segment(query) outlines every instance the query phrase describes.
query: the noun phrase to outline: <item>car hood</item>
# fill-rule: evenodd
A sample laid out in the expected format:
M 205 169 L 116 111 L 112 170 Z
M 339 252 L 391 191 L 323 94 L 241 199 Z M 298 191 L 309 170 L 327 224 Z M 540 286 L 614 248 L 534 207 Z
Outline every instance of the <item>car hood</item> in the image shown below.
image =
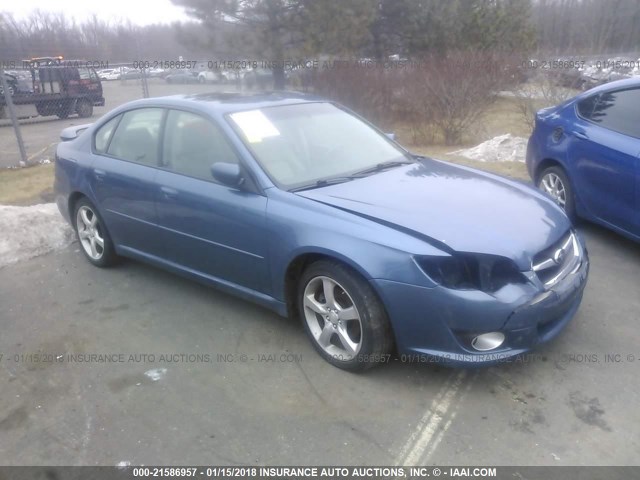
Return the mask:
M 404 231 L 424 239 L 435 246 L 456 251 L 499 255 L 513 259 L 521 270 L 530 270 L 533 256 L 559 239 L 572 226 L 567 217 L 553 202 L 526 185 L 489 174 L 431 159 L 424 159 L 418 163 L 393 169 L 349 182 L 298 192 L 302 196 Z

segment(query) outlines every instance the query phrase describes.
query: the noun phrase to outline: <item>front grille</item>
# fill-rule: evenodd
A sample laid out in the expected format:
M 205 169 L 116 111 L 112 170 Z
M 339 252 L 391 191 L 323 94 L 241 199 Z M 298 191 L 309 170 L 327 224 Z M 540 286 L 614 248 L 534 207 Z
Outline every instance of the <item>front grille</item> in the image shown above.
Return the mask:
M 545 288 L 550 288 L 562 280 L 568 273 L 576 270 L 579 266 L 581 262 L 581 254 L 579 244 L 574 232 L 569 230 L 561 239 L 549 247 L 537 254 L 534 258 L 532 268 Z

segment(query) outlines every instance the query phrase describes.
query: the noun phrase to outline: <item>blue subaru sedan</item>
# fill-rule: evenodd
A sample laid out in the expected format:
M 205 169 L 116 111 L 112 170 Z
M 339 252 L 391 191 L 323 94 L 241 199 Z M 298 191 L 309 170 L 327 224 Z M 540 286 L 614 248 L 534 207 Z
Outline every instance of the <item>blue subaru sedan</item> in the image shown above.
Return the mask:
M 586 92 L 556 107 L 544 109 L 537 113 L 535 128 L 528 144 L 527 163 L 530 176 L 542 191 L 546 192 L 574 219 L 578 217 L 600 224 L 640 242 L 640 78 L 609 83 Z
M 261 95 L 193 95 L 139 100 L 119 107 L 93 124 L 65 129 L 56 156 L 55 198 L 62 214 L 75 229 L 82 252 L 97 267 L 110 266 L 121 256 L 140 260 L 251 300 L 284 316 L 298 317 L 316 350 L 330 363 L 346 370 L 360 370 L 389 360 L 391 354 L 413 361 L 437 360 L 450 365 L 485 365 L 514 357 L 556 336 L 574 316 L 581 301 L 589 266 L 585 245 L 560 207 L 540 191 L 498 176 L 412 154 L 346 108 L 323 99 L 295 94 L 278 93 Z

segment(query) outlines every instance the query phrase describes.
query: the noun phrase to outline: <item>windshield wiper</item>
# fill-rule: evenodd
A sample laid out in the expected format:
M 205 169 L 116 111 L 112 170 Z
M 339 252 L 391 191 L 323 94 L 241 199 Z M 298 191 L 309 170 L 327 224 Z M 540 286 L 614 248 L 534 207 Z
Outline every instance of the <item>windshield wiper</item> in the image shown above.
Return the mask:
M 376 165 L 360 171 L 352 175 L 357 178 L 371 173 L 376 173 L 387 169 L 396 167 L 397 166 L 411 164 L 415 163 L 415 160 L 405 160 L 391 161 L 380 163 Z
M 376 173 L 387 169 L 402 165 L 417 163 L 413 160 L 407 160 L 390 161 L 381 163 L 363 170 L 354 173 L 346 176 L 333 177 L 319 180 L 313 183 L 289 189 L 290 192 L 295 192 L 327 186 L 342 183 L 356 179 L 362 178 L 372 173 Z
M 359 177 L 352 175 L 344 176 L 334 177 L 326 179 L 322 179 L 312 183 L 305 185 L 293 188 L 288 190 L 290 192 L 296 192 L 311 189 L 318 188 L 326 186 L 333 185 L 350 181 Z

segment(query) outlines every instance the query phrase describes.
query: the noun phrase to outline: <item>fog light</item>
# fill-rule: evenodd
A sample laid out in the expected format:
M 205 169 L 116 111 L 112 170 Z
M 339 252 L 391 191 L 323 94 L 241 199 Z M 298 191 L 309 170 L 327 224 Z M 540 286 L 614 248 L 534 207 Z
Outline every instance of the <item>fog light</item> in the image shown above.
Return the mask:
M 492 332 L 476 336 L 472 341 L 471 344 L 473 348 L 479 351 L 487 351 L 495 349 L 502 345 L 505 339 L 504 333 L 496 332 Z

